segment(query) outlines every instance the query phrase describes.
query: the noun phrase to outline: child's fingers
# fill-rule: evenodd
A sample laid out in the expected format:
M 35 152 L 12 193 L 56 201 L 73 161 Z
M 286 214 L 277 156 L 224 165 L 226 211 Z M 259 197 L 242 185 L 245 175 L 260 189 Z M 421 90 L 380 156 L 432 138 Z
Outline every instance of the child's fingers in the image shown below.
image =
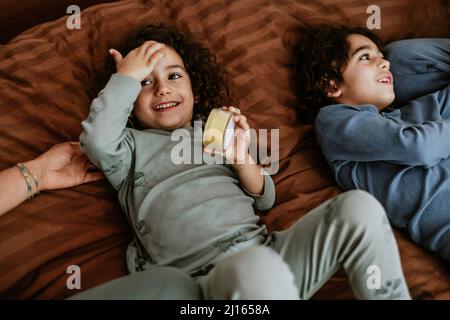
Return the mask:
M 141 55 L 142 53 L 143 57 L 146 53 L 148 48 L 154 45 L 159 44 L 158 42 L 153 40 L 148 40 L 150 41 L 146 41 L 139 47 L 137 49 Z
M 149 69 L 154 69 L 155 66 L 160 59 L 164 57 L 164 53 L 160 52 L 157 52 L 151 56 L 147 63 L 147 65 Z
M 110 49 L 109 52 L 112 56 L 115 62 L 115 63 L 117 67 L 123 58 L 122 54 L 118 51 L 114 49 Z
M 234 116 L 234 120 L 238 127 L 243 128 L 241 129 L 248 130 L 250 128 L 248 124 L 246 116 L 242 115 L 236 115 L 238 116 Z
M 228 110 L 235 113 L 239 115 L 241 114 L 241 112 L 238 108 L 231 106 L 230 106 Z
M 155 42 L 147 47 L 145 51 L 144 58 L 145 61 L 149 61 L 152 56 L 159 50 L 165 47 L 165 45 L 160 43 Z
M 250 129 L 250 127 L 247 121 L 247 119 L 244 115 L 244 119 L 241 122 L 241 126 L 245 131 L 246 129 L 246 131 Z
M 148 47 L 144 57 L 144 61 L 146 61 L 147 66 L 151 69 L 153 69 L 158 61 L 159 60 L 163 57 L 164 57 L 164 54 L 161 49 L 166 46 L 164 44 L 156 43 L 154 43 L 154 44 Z

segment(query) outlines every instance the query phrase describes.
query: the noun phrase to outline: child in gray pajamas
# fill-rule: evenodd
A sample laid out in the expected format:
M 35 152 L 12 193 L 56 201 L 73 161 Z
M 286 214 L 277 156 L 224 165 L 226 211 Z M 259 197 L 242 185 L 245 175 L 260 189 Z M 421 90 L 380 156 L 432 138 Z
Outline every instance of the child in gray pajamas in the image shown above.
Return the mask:
M 186 138 L 193 148 L 202 148 L 202 140 L 194 135 L 193 120 L 205 118 L 213 107 L 231 105 L 227 85 L 213 56 L 188 35 L 166 26 L 147 26 L 132 39 L 122 54 L 111 48 L 117 71 L 92 103 L 89 117 L 81 123 L 84 130 L 80 137 L 81 148 L 96 166 L 102 169 L 110 183 L 118 192 L 119 201 L 134 232 L 134 239 L 127 251 L 127 264 L 131 274 L 73 297 L 77 299 L 295 299 L 309 299 L 341 266 L 345 270 L 355 295 L 362 299 L 409 299 L 410 295 L 403 275 L 396 242 L 382 207 L 372 196 L 362 191 L 347 192 L 327 201 L 284 231 L 269 233 L 254 211 L 268 211 L 275 202 L 275 187 L 270 175 L 262 175 L 259 166 L 249 154 L 248 139 L 249 125 L 239 109 L 232 107 L 225 108 L 234 112 L 236 146 L 223 156 L 232 164 L 207 164 L 204 159 L 198 164 L 174 164 L 173 149 L 179 142 L 171 139 L 172 132 L 182 129 L 189 133 Z

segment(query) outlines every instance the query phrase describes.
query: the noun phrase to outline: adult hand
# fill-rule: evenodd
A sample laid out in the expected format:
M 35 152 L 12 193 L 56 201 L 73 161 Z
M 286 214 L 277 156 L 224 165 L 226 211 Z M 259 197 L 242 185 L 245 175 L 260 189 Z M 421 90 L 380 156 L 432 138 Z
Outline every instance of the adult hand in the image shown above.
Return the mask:
M 100 171 L 96 172 L 88 172 L 92 165 L 88 158 L 81 151 L 79 147 L 79 142 L 64 142 L 66 143 L 56 144 L 47 151 L 37 158 L 28 162 L 24 163 L 37 177 L 40 186 L 40 190 L 48 190 L 66 188 L 89 182 L 96 181 L 104 178 L 104 174 Z

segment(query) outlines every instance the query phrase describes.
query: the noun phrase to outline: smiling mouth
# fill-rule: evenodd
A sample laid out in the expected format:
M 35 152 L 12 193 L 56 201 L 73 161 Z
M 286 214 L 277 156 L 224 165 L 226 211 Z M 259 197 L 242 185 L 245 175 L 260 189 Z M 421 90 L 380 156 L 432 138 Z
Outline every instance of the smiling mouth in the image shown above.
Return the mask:
M 180 105 L 180 102 L 172 101 L 171 102 L 167 102 L 161 103 L 157 105 L 153 108 L 154 111 L 161 112 L 169 111 L 174 109 Z
M 387 76 L 382 78 L 376 81 L 379 83 L 386 84 L 392 84 L 392 78 L 391 76 Z

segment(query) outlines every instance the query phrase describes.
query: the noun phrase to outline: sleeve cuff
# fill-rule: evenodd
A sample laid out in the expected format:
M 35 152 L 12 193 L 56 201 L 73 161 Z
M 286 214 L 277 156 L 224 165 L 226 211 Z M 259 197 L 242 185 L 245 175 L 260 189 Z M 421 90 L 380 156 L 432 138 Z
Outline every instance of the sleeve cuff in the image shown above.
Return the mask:
M 141 85 L 139 81 L 129 76 L 116 73 L 114 73 L 111 77 L 104 89 L 100 92 L 106 91 L 114 95 L 115 100 L 118 102 L 117 105 L 120 105 L 124 103 L 128 103 L 130 101 L 134 102 L 138 96 L 141 90 Z
M 260 211 L 266 211 L 272 208 L 273 205 L 275 201 L 275 186 L 273 181 L 270 175 L 266 174 L 268 175 L 264 175 L 264 184 L 263 193 L 261 194 L 256 194 L 248 192 L 242 185 L 242 188 L 245 193 L 249 195 L 255 199 L 255 207 Z

